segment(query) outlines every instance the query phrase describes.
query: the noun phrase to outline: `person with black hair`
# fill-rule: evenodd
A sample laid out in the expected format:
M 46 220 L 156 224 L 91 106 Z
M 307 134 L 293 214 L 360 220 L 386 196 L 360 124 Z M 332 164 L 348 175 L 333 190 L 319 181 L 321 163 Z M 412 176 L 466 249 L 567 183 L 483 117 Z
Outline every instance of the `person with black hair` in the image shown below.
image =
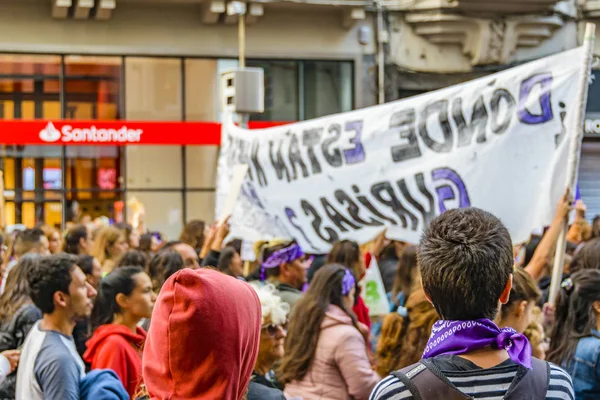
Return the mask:
M 230 276 L 243 279 L 243 262 L 239 253 L 232 247 L 226 247 L 220 254 L 219 261 L 217 267 L 218 270 Z
M 127 266 L 134 266 L 139 267 L 145 270 L 148 266 L 149 260 L 149 255 L 146 253 L 137 249 L 129 249 L 123 256 L 118 263 L 116 268 Z
M 28 229 L 17 233 L 14 241 L 13 248 L 15 259 L 8 263 L 2 277 L 2 282 L 0 286 L 0 295 L 4 290 L 8 275 L 13 267 L 14 267 L 22 256 L 29 253 L 34 253 L 42 255 L 50 255 L 49 247 L 49 243 L 47 238 L 42 230 L 38 228 Z
M 64 252 L 68 254 L 77 255 L 87 255 L 91 254 L 92 247 L 93 243 L 90 235 L 86 226 L 82 225 L 75 225 L 66 232 L 64 243 Z
M 77 265 L 76 257 L 69 255 L 56 255 L 40 258 L 30 271 L 27 278 L 32 302 L 43 312 L 43 318 L 32 327 L 23 346 L 17 377 L 16 398 L 31 400 L 56 399 L 67 400 L 80 400 L 79 382 L 85 375 L 85 366 L 78 354 L 72 336 L 75 323 L 80 319 L 89 316 L 92 310 L 92 298 L 96 296 L 96 291 L 86 280 L 85 275 Z
M 6 290 L 0 297 L 0 352 L 14 351 L 22 346 L 28 333 L 33 325 L 42 318 L 42 313 L 33 303 L 29 293 L 29 286 L 27 280 L 29 272 L 37 262 L 39 255 L 35 254 L 25 254 L 11 271 L 7 280 Z M 12 361 L 7 356 L 5 360 L 0 357 L 1 370 L 11 373 L 0 384 L 0 399 L 10 398 L 14 399 L 16 386 L 16 373 L 13 373 L 5 368 L 6 361 Z M 17 350 L 16 361 L 18 362 L 18 354 Z
M 102 277 L 102 271 L 100 263 L 96 258 L 88 255 L 80 255 L 77 264 L 85 274 L 87 282 L 97 290 L 100 281 Z M 87 346 L 85 344 L 92 334 L 91 325 L 89 318 L 82 318 L 77 322 L 73 332 L 73 336 L 79 356 L 83 356 Z
M 154 255 L 150 261 L 148 269 L 148 273 L 151 279 L 154 291 L 159 293 L 165 281 L 172 275 L 178 271 L 185 268 L 184 261 L 180 253 L 171 248 L 165 248 L 155 255 Z
M 463 399 L 574 399 L 572 382 L 567 373 L 558 366 L 533 358 L 531 346 L 524 335 L 511 328 L 500 329 L 494 322 L 500 310 L 500 305 L 508 303 L 513 281 L 514 257 L 510 234 L 500 220 L 491 214 L 476 208 L 451 209 L 432 220 L 424 232 L 419 245 L 418 258 L 423 288 L 426 297 L 433 304 L 441 319 L 434 324 L 421 361 L 391 374 L 377 385 L 371 396 L 371 400 L 389 400 L 412 399 L 435 400 L 444 398 Z
M 87 349 L 83 356 L 84 361 L 91 364 L 91 369 L 110 369 L 116 372 L 129 394 L 133 398 L 141 378 L 142 366 L 141 351 L 147 332 L 137 325 L 142 319 L 151 317 L 156 295 L 153 291 L 150 277 L 138 266 L 128 266 L 115 269 L 101 281 L 91 318 L 93 334 L 86 344 Z
M 88 255 L 80 255 L 78 258 L 78 265 L 85 274 L 86 275 L 86 279 L 96 290 L 102 277 L 102 268 L 100 263 L 97 259 L 92 256 Z
M 169 241 L 165 245 L 160 251 L 171 249 L 179 253 L 184 261 L 184 266 L 187 268 L 196 269 L 200 269 L 200 260 L 197 254 L 193 248 L 189 245 L 185 243 L 178 241 Z M 211 266 L 216 266 L 216 263 L 213 265 Z
M 548 354 L 548 360 L 562 366 L 573 379 L 576 400 L 600 399 L 600 275 L 600 270 L 594 269 L 588 269 L 579 271 L 563 281 L 561 287 L 556 304 L 555 323 L 551 336 L 550 347 Z

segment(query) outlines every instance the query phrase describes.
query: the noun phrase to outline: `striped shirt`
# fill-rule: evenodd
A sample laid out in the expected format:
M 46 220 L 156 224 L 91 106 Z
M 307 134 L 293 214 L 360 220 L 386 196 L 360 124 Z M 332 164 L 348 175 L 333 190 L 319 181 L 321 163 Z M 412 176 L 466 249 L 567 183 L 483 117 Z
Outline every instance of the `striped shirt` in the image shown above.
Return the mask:
M 508 360 L 493 368 L 483 369 L 469 361 L 457 356 L 441 356 L 433 359 L 435 364 L 455 387 L 465 394 L 479 400 L 502 400 L 516 375 L 519 366 L 514 361 Z M 551 364 L 551 376 L 545 400 L 574 400 L 574 393 L 571 378 L 566 372 L 554 364 Z M 369 400 L 412 400 L 413 396 L 401 381 L 390 375 L 381 381 L 374 389 Z

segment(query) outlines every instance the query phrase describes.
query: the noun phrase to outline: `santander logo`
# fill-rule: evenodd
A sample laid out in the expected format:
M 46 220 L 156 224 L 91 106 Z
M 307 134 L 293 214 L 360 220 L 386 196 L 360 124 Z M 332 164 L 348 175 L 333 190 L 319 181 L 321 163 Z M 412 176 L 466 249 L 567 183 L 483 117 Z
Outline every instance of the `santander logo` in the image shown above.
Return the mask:
M 69 124 L 62 126 L 60 130 L 56 128 L 52 122 L 48 122 L 45 128 L 39 132 L 40 139 L 48 143 L 56 142 L 60 140 L 65 143 L 136 143 L 141 141 L 142 129 L 131 129 L 124 125 L 120 128 L 98 128 L 94 125 L 83 128 L 75 128 Z
M 58 141 L 61 137 L 61 132 L 55 128 L 55 127 L 52 122 L 48 122 L 47 126 L 43 129 L 40 131 L 39 135 L 40 139 L 46 142 L 54 142 Z

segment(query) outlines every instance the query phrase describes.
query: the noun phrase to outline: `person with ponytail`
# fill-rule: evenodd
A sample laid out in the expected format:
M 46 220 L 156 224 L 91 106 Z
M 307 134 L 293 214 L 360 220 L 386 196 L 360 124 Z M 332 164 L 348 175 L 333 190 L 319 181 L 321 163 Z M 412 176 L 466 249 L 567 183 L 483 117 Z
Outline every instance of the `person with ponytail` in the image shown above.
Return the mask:
M 345 266 L 338 264 L 329 264 L 321 268 L 315 275 L 307 292 L 297 303 L 291 317 L 287 336 L 284 346 L 284 357 L 279 369 L 279 379 L 285 386 L 285 394 L 287 398 L 342 400 L 352 399 L 359 400 L 366 400 L 381 377 L 372 369 L 368 353 L 368 328 L 359 322 L 352 310 L 356 294 L 356 290 L 354 274 Z
M 548 360 L 563 367 L 573 379 L 576 400 L 600 399 L 600 270 L 581 270 L 562 282 L 556 305 L 555 322 L 551 337 Z
M 432 327 L 439 317 L 435 309 L 427 299 L 421 287 L 420 288 L 413 291 L 406 301 L 406 307 L 400 306 L 384 318 L 377 348 L 377 356 L 376 371 L 381 376 L 386 376 L 393 371 L 409 366 L 420 360 L 427 343 Z
M 91 369 L 112 369 L 118 376 L 132 398 L 140 381 L 142 370 L 142 346 L 146 337 L 146 332 L 138 326 L 141 320 L 151 316 L 156 296 L 152 289 L 152 283 L 148 275 L 139 267 L 120 267 L 101 280 L 91 317 L 92 328 L 94 332 L 86 344 L 87 349 L 83 357 L 84 361 L 91 364 Z

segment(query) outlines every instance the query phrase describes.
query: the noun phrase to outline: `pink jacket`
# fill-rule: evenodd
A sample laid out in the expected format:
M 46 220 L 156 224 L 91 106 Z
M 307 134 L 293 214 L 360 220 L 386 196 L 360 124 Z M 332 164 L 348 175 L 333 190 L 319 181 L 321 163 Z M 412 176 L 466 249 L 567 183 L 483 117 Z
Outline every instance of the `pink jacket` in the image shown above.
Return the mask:
M 355 328 L 352 324 L 351 318 L 339 307 L 330 305 L 323 320 L 314 358 L 307 374 L 301 381 L 293 381 L 285 386 L 285 395 L 288 399 L 299 398 L 306 400 L 367 400 L 374 387 L 381 379 L 372 368 L 369 359 L 365 337 L 367 332 L 367 327 L 361 324 L 364 334 Z

